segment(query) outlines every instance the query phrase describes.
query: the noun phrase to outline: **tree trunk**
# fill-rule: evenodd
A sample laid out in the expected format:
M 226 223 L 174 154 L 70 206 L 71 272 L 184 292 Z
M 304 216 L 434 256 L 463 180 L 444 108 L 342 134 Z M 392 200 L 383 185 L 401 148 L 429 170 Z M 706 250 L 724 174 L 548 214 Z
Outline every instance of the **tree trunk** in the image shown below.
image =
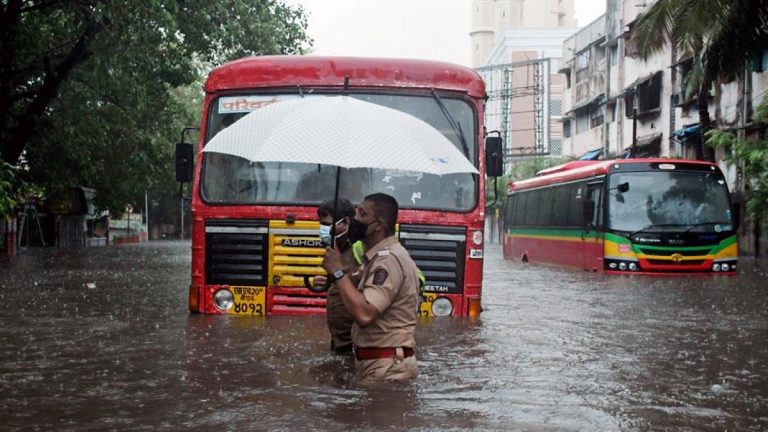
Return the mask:
M 710 146 L 706 145 L 706 134 L 712 127 L 708 106 L 708 86 L 702 84 L 697 97 L 697 106 L 699 115 L 700 133 L 701 138 L 700 142 L 702 158 L 704 161 L 715 162 L 714 150 Z

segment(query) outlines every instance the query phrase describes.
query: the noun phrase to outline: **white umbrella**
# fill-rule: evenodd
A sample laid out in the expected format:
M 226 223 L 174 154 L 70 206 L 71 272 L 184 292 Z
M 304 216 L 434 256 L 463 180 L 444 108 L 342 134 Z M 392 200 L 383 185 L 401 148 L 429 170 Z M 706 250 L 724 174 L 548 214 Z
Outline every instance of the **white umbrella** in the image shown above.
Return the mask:
M 470 161 L 440 132 L 422 120 L 403 112 L 347 96 L 314 96 L 277 102 L 251 112 L 219 133 L 204 147 L 203 151 L 234 155 L 256 162 L 288 162 L 322 164 L 346 168 L 374 168 L 421 172 L 440 175 L 458 173 L 479 173 Z

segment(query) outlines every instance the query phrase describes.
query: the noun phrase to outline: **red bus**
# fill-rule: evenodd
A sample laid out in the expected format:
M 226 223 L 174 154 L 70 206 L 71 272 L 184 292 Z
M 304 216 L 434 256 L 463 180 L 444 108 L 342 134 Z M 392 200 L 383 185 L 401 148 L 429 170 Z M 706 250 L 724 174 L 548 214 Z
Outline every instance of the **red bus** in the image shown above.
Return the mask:
M 254 163 L 234 156 L 200 151 L 207 142 L 230 124 L 263 105 L 298 97 L 318 97 L 343 94 L 402 111 L 431 124 L 457 146 L 482 173 L 485 164 L 483 114 L 486 87 L 478 74 L 467 67 L 433 61 L 302 56 L 267 56 L 237 60 L 214 69 L 206 81 L 202 123 L 194 172 L 191 207 L 192 217 L 192 278 L 189 293 L 189 310 L 200 313 L 265 315 L 282 314 L 312 314 L 325 312 L 325 293 L 313 293 L 305 287 L 305 276 L 324 274 L 321 263 L 324 250 L 318 237 L 317 206 L 326 199 L 333 198 L 335 167 L 316 164 L 282 163 Z M 476 174 L 435 175 L 378 169 L 351 169 L 342 171 L 339 195 L 358 204 L 367 193 L 384 192 L 393 195 L 400 205 L 398 237 L 426 276 L 425 299 L 419 312 L 423 315 L 473 316 L 480 312 L 483 260 L 484 181 Z M 177 154 L 177 177 L 180 162 L 184 167 L 184 157 Z M 498 152 L 499 140 L 489 143 Z
M 736 274 L 738 253 L 736 209 L 732 207 L 725 179 L 716 165 L 698 161 L 661 159 L 624 159 L 601 161 L 575 161 L 539 172 L 535 178 L 510 183 L 504 221 L 504 257 L 525 262 L 556 264 L 615 274 Z

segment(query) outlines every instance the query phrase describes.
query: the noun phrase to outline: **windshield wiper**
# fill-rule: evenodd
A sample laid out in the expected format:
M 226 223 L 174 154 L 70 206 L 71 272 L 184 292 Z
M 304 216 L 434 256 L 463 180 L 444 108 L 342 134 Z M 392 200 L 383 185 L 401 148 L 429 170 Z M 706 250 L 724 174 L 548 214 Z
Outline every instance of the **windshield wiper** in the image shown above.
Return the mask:
M 631 237 L 637 234 L 645 231 L 648 229 L 652 228 L 671 227 L 686 227 L 690 225 L 691 224 L 651 224 L 629 234 L 628 237 Z
M 645 231 L 651 228 L 670 227 L 689 227 L 675 235 L 676 238 L 691 231 L 692 230 L 700 226 L 707 225 L 729 225 L 731 222 L 715 221 L 710 222 L 705 222 L 693 224 L 654 224 L 648 225 L 640 229 L 629 234 L 628 237 L 631 237 L 637 234 Z
M 700 226 L 707 225 L 728 225 L 732 224 L 730 222 L 718 221 L 712 221 L 710 222 L 704 222 L 693 224 L 687 229 L 677 234 L 676 237 L 678 237 L 689 232 L 694 229 Z
M 436 90 L 432 89 L 431 94 L 451 127 L 458 136 L 462 146 L 463 152 L 466 158 L 470 160 L 468 146 L 462 132 L 460 124 L 456 122 L 453 117 L 447 109 L 442 101 L 435 91 Z

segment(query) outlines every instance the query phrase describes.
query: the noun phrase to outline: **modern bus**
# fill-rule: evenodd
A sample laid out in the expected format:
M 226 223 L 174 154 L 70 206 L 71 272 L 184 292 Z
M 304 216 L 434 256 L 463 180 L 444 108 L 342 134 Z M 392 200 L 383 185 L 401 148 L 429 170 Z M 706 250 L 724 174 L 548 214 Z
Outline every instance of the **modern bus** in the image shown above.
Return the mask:
M 202 119 L 194 166 L 187 165 L 184 153 L 192 154 L 191 145 L 182 143 L 177 153 L 177 179 L 192 181 L 192 275 L 189 290 L 190 311 L 215 314 L 281 315 L 325 313 L 325 294 L 310 291 L 305 278 L 325 274 L 321 266 L 324 249 L 318 236 L 317 206 L 334 195 L 336 167 L 316 164 L 254 162 L 230 155 L 201 151 L 207 142 L 232 123 L 259 107 L 293 98 L 345 95 L 408 113 L 432 125 L 460 149 L 481 173 L 485 168 L 483 112 L 486 95 L 484 83 L 476 72 L 466 67 L 434 61 L 308 56 L 266 56 L 236 60 L 214 69 L 207 78 Z M 369 193 L 382 192 L 395 196 L 400 206 L 397 235 L 426 277 L 420 314 L 426 316 L 440 315 L 469 316 L 480 314 L 484 247 L 483 230 L 485 192 L 483 179 L 475 174 L 435 175 L 379 169 L 342 169 L 338 195 L 358 204 Z M 500 140 L 489 140 L 489 146 L 495 149 L 491 164 L 497 166 Z M 189 179 L 178 170 L 190 172 Z
M 657 159 L 622 159 L 598 161 L 574 161 L 539 172 L 536 177 L 510 183 L 504 218 L 504 235 L 503 254 L 505 258 L 524 262 L 561 265 L 614 274 L 734 274 L 737 269 L 737 218 L 732 207 L 726 182 L 720 169 L 712 163 L 687 160 Z

